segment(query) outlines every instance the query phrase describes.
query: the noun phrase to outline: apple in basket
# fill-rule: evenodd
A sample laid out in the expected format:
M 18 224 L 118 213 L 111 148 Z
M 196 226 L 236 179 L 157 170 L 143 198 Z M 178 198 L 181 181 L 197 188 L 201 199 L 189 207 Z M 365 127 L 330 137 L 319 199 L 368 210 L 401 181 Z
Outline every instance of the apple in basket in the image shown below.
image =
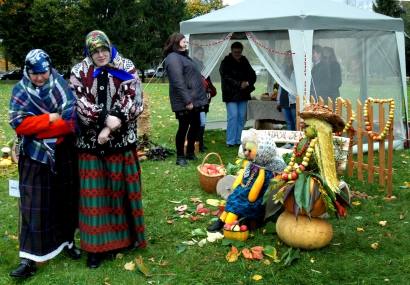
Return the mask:
M 219 165 L 212 164 L 206 163 L 201 167 L 201 171 L 206 174 L 211 175 L 223 175 L 225 174 L 225 170 L 223 166 Z

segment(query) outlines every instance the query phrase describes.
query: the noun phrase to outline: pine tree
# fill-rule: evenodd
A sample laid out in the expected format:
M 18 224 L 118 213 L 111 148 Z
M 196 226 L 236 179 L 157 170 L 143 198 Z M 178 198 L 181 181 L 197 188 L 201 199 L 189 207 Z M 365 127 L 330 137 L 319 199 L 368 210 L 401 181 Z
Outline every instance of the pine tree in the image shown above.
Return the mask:
M 376 0 L 373 4 L 373 10 L 378 13 L 397 18 L 400 17 L 403 12 L 403 9 L 397 0 Z

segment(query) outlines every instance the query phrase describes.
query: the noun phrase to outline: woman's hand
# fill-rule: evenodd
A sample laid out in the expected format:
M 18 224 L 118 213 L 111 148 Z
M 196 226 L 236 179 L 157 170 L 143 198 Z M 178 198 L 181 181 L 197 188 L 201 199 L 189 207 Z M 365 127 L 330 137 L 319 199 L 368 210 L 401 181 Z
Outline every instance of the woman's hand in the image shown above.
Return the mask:
M 106 126 L 111 130 L 114 131 L 119 128 L 121 127 L 121 121 L 118 117 L 110 115 L 108 115 L 105 122 Z
M 188 103 L 190 104 L 186 105 L 186 109 L 191 110 L 194 108 L 193 103 Z
M 244 89 L 249 86 L 249 82 L 247 81 L 242 81 L 241 84 L 241 89 Z
M 50 113 L 49 116 L 49 122 L 51 123 L 61 118 L 60 114 L 58 113 Z
M 97 140 L 100 145 L 104 144 L 109 141 L 109 137 L 111 132 L 110 128 L 106 127 L 105 128 L 104 127 L 100 133 L 99 132 L 98 138 Z

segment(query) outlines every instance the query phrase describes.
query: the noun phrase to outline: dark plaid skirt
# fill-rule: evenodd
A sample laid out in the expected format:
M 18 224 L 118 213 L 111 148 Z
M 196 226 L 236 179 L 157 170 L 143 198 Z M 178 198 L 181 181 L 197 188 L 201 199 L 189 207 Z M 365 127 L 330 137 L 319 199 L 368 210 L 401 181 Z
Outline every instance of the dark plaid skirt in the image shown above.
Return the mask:
M 20 235 L 20 257 L 27 258 L 39 262 L 48 260 L 60 253 L 62 249 L 73 241 L 75 230 L 78 224 L 78 172 L 75 149 L 73 144 L 68 140 L 56 146 L 56 174 L 51 172 L 49 166 L 33 160 L 25 155 L 21 155 L 18 162 L 20 195 L 21 203 L 20 209 L 22 219 Z
M 131 246 L 140 247 L 145 247 L 144 228 L 140 175 L 141 173 L 138 158 L 135 149 L 122 152 L 101 157 L 86 153 L 80 153 L 79 158 L 80 182 L 80 208 L 79 225 L 81 241 L 81 246 L 85 251 L 94 253 L 115 250 Z

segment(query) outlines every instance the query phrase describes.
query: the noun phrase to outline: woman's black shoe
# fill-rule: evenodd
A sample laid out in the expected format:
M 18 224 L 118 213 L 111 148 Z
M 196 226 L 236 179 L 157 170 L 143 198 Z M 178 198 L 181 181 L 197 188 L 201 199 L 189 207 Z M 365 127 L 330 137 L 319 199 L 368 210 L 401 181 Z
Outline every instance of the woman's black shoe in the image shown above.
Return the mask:
M 223 227 L 225 223 L 221 220 L 219 219 L 211 225 L 206 229 L 210 232 L 215 232 L 220 231 Z
M 186 166 L 187 165 L 187 161 L 186 161 L 185 157 L 177 157 L 176 161 L 176 165 L 182 166 Z
M 98 268 L 101 264 L 103 257 L 101 253 L 88 253 L 87 262 L 87 267 L 94 269 Z
M 187 154 L 185 158 L 188 160 L 194 160 L 194 161 L 198 159 L 195 155 L 196 154 Z
M 27 278 L 32 276 L 35 274 L 36 270 L 35 262 L 31 260 L 23 258 L 22 258 L 18 267 L 10 273 L 11 278 L 12 277 L 19 278 Z
M 76 260 L 80 258 L 81 258 L 81 253 L 80 249 L 79 249 L 74 245 L 70 248 L 69 249 L 67 245 L 64 249 L 65 252 L 71 259 Z

